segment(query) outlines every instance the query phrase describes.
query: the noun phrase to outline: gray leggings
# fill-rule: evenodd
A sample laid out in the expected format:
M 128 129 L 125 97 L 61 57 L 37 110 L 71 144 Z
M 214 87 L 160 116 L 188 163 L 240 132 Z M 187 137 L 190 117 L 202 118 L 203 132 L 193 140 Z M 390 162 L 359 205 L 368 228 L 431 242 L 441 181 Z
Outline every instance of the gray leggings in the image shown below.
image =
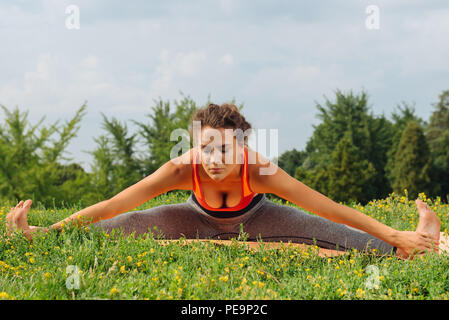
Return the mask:
M 223 218 L 215 217 L 208 213 L 194 201 L 191 194 L 185 203 L 170 204 L 162 205 L 145 210 L 123 213 L 111 219 L 101 221 L 93 224 L 109 233 L 114 229 L 119 229 L 126 234 L 130 234 L 134 232 L 136 236 L 151 231 L 155 236 L 160 232 L 165 239 L 176 239 L 183 237 L 190 239 L 218 239 L 227 240 L 238 237 L 242 226 L 243 230 L 247 235 L 247 241 L 256 241 L 260 239 L 264 241 L 301 243 L 308 244 L 315 244 L 322 248 L 345 251 L 354 248 L 360 251 L 376 249 L 378 254 L 392 254 L 396 249 L 391 245 L 363 231 L 342 224 L 336 223 L 318 216 L 312 215 L 295 208 L 274 203 L 263 194 L 260 199 L 251 209 L 236 217 Z

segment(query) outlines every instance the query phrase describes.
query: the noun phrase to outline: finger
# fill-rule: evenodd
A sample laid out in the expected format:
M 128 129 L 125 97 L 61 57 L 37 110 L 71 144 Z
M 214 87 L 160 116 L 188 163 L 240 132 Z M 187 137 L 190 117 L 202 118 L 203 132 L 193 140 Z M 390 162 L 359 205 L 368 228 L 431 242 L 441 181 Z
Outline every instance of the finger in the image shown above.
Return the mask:
M 436 246 L 439 246 L 439 240 L 437 240 L 431 236 L 427 234 L 420 234 L 421 239 L 427 242 Z
M 432 238 L 432 237 L 429 233 L 425 232 L 417 232 L 420 236 L 421 237 L 428 239 L 428 238 Z
M 425 249 L 426 247 L 427 251 L 431 250 L 433 247 L 431 243 L 429 242 L 425 242 L 423 245 Z
M 432 247 L 429 242 L 423 241 L 419 241 L 416 245 L 415 249 L 414 249 L 415 251 L 424 252 L 428 251 L 432 249 Z
M 439 253 L 439 241 L 435 241 L 435 240 L 431 242 L 431 245 L 434 252 Z
M 434 246 L 439 246 L 440 243 L 438 239 L 433 238 L 435 237 L 428 236 L 430 237 L 424 236 L 423 239 L 427 242 Z

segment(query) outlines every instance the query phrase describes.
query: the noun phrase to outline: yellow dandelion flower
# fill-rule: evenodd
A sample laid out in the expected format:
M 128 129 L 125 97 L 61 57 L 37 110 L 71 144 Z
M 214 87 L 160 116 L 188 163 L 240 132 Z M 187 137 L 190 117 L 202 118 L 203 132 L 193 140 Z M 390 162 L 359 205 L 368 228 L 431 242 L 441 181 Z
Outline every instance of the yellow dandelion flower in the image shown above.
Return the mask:
M 224 276 L 220 276 L 219 279 L 220 281 L 227 282 L 229 279 L 228 275 Z
M 359 287 L 356 291 L 356 296 L 359 297 L 363 296 L 365 293 L 365 291 L 360 288 Z
M 117 290 L 114 286 L 110 291 L 110 294 L 113 295 L 119 292 L 118 289 Z
M 9 297 L 9 295 L 5 292 L 0 292 L 0 299 L 8 299 Z

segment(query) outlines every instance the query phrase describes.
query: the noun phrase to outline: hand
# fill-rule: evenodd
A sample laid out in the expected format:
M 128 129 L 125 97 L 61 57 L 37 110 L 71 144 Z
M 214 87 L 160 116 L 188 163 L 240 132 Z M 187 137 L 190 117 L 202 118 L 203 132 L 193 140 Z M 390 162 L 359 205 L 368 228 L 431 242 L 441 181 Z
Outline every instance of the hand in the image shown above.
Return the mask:
M 427 252 L 433 251 L 438 252 L 439 242 L 434 239 L 428 234 L 420 232 L 404 231 L 399 231 L 399 238 L 397 247 L 398 249 L 397 254 L 402 258 L 408 258 L 409 256 L 412 258 L 417 254 L 423 254 Z

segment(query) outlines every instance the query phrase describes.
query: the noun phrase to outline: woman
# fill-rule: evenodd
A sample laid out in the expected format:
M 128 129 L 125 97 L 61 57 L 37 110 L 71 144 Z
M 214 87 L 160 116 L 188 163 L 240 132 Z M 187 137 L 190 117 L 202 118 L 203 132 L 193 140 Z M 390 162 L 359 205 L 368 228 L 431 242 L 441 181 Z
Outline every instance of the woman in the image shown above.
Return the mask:
M 247 146 L 247 136 L 234 135 L 235 132 L 247 132 L 251 127 L 235 105 L 229 104 L 220 105 L 210 104 L 206 107 L 198 110 L 192 116 L 191 136 L 193 124 L 201 124 L 201 130 L 194 133 L 199 145 L 178 157 L 167 162 L 155 172 L 111 198 L 81 210 L 48 228 L 27 226 L 27 214 L 32 200 L 22 201 L 7 215 L 8 230 L 22 229 L 30 240 L 34 231 L 40 230 L 59 229 L 64 224 L 75 221 L 80 225 L 91 223 L 104 230 L 120 229 L 128 234 L 133 232 L 137 235 L 147 232 L 155 227 L 168 239 L 186 238 L 215 239 L 228 239 L 237 236 L 243 230 L 250 239 L 315 244 L 320 247 L 335 250 L 346 250 L 355 248 L 361 251 L 376 249 L 379 254 L 395 254 L 399 257 L 405 258 L 417 252 L 438 251 L 440 232 L 440 221 L 424 202 L 416 200 L 420 217 L 417 231 L 397 231 L 354 209 L 337 203 L 300 182 Z M 142 211 L 127 212 L 161 194 L 174 189 L 193 190 L 186 203 L 162 205 Z M 264 193 L 272 193 L 318 215 L 314 216 L 292 207 L 276 204 L 267 199 Z

